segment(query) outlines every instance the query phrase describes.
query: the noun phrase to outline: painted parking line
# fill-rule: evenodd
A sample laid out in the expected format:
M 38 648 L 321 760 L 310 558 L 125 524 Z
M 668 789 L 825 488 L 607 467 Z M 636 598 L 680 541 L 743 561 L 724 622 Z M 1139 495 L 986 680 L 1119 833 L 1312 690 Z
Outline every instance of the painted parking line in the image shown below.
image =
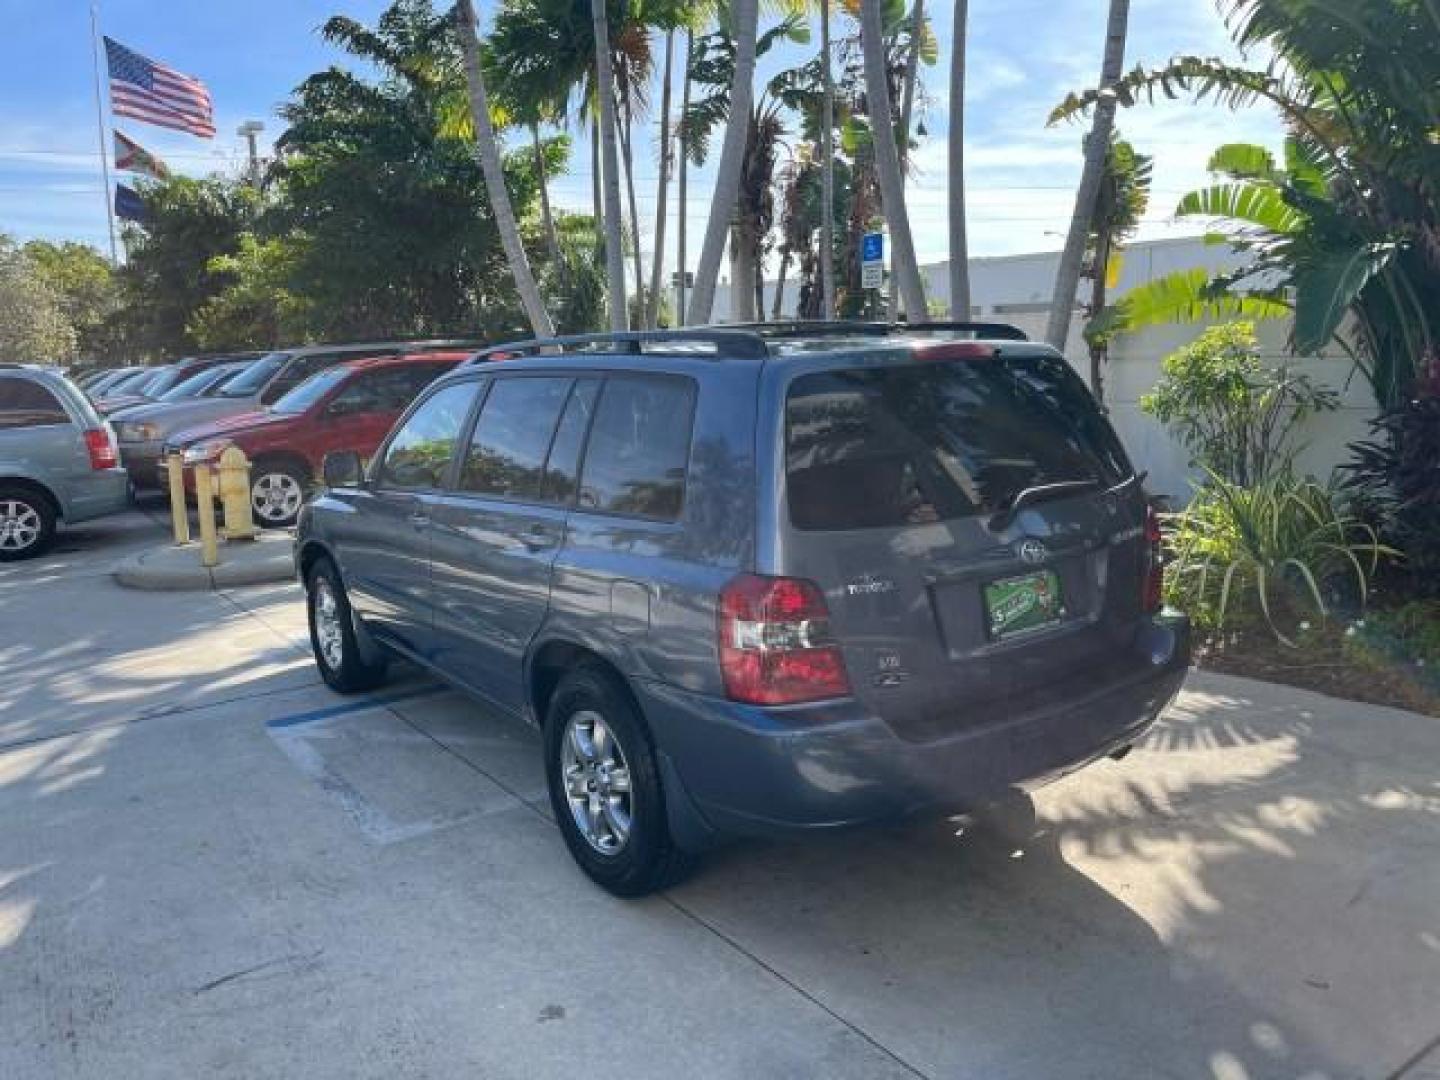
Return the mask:
M 265 725 L 270 729 L 284 729 L 321 721 L 356 712 L 438 695 L 449 692 L 447 687 L 437 684 L 434 684 L 384 695 L 370 696 L 339 704 L 271 719 Z

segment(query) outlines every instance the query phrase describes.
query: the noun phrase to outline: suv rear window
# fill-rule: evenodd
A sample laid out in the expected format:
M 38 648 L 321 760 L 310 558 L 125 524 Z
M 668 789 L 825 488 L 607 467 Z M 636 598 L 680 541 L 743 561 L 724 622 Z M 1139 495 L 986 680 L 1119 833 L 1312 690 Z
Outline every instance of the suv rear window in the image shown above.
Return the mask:
M 59 401 L 49 389 L 31 380 L 4 376 L 0 381 L 0 430 L 14 428 L 69 424 L 70 418 Z
M 1110 488 L 1130 476 L 1130 466 L 1114 434 L 1079 379 L 1063 361 L 1043 356 L 937 362 L 832 371 L 803 376 L 793 382 L 787 400 L 786 471 L 791 524 L 802 530 L 840 530 L 915 525 L 1003 510 L 1025 487 L 1083 479 Z

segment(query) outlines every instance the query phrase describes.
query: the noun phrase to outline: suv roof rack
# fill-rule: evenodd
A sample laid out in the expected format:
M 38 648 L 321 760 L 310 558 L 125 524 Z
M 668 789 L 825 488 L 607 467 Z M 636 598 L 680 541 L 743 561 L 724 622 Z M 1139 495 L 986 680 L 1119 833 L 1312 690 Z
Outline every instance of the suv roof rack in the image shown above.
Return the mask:
M 989 322 L 941 321 L 923 323 L 797 320 L 650 331 L 611 332 L 532 339 L 488 347 L 474 354 L 462 368 L 488 361 L 552 352 L 561 354 L 603 345 L 624 346 L 613 351 L 629 355 L 645 355 L 645 345 L 675 345 L 687 342 L 710 345 L 736 358 L 767 359 L 774 355 L 766 341 L 828 336 L 882 336 L 964 332 L 983 338 L 1028 342 L 1028 335 L 1013 325 Z M 653 349 L 647 351 L 682 355 L 689 350 Z
M 596 345 L 611 344 L 625 347 L 614 351 L 630 355 L 644 355 L 646 344 L 668 345 L 689 342 L 712 345 L 717 349 L 723 348 L 736 358 L 765 359 L 771 354 L 760 336 L 746 329 L 707 328 L 613 332 L 534 339 L 494 346 L 482 350 L 466 362 L 466 366 L 489 360 L 501 359 L 519 355 L 535 355 L 548 350 L 562 353 Z M 651 350 L 675 352 L 679 350 Z

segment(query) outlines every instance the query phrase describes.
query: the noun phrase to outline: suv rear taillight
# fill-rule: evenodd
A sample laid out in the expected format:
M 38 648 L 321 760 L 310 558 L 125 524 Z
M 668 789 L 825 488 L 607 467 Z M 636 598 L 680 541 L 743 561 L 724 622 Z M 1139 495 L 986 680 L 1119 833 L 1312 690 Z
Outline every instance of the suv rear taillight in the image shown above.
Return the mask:
M 851 692 L 841 652 L 831 636 L 827 604 L 819 587 L 808 580 L 743 574 L 731 581 L 720 594 L 718 609 L 719 656 L 726 692 L 732 700 L 759 705 L 786 705 L 846 696 Z
M 114 468 L 118 465 L 118 452 L 107 428 L 93 428 L 84 431 L 83 436 L 89 456 L 91 468 L 95 470 L 104 470 Z
M 1147 506 L 1144 533 L 1146 548 L 1146 567 L 1143 598 L 1143 610 L 1148 614 L 1155 614 L 1161 611 L 1163 604 L 1163 558 L 1162 533 L 1158 514 L 1153 506 Z

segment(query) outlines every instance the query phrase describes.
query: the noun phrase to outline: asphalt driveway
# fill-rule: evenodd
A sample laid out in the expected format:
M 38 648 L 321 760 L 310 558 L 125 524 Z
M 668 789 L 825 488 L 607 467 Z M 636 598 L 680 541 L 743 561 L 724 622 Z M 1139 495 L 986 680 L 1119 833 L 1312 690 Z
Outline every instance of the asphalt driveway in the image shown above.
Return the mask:
M 314 675 L 294 586 L 205 594 L 132 593 L 113 585 L 106 573 L 119 557 L 163 538 L 158 524 L 138 514 L 77 530 L 50 559 L 0 570 L 0 1077 L 856 1077 L 1030 1077 L 1400 1078 L 1440 1077 L 1440 721 L 1237 679 L 1199 674 L 1146 744 L 1122 762 L 1098 765 L 1038 795 L 1039 828 L 1018 843 L 939 822 L 721 851 L 681 888 L 639 903 L 599 893 L 574 869 L 548 817 L 535 737 L 414 673 L 361 701 L 333 696 Z

